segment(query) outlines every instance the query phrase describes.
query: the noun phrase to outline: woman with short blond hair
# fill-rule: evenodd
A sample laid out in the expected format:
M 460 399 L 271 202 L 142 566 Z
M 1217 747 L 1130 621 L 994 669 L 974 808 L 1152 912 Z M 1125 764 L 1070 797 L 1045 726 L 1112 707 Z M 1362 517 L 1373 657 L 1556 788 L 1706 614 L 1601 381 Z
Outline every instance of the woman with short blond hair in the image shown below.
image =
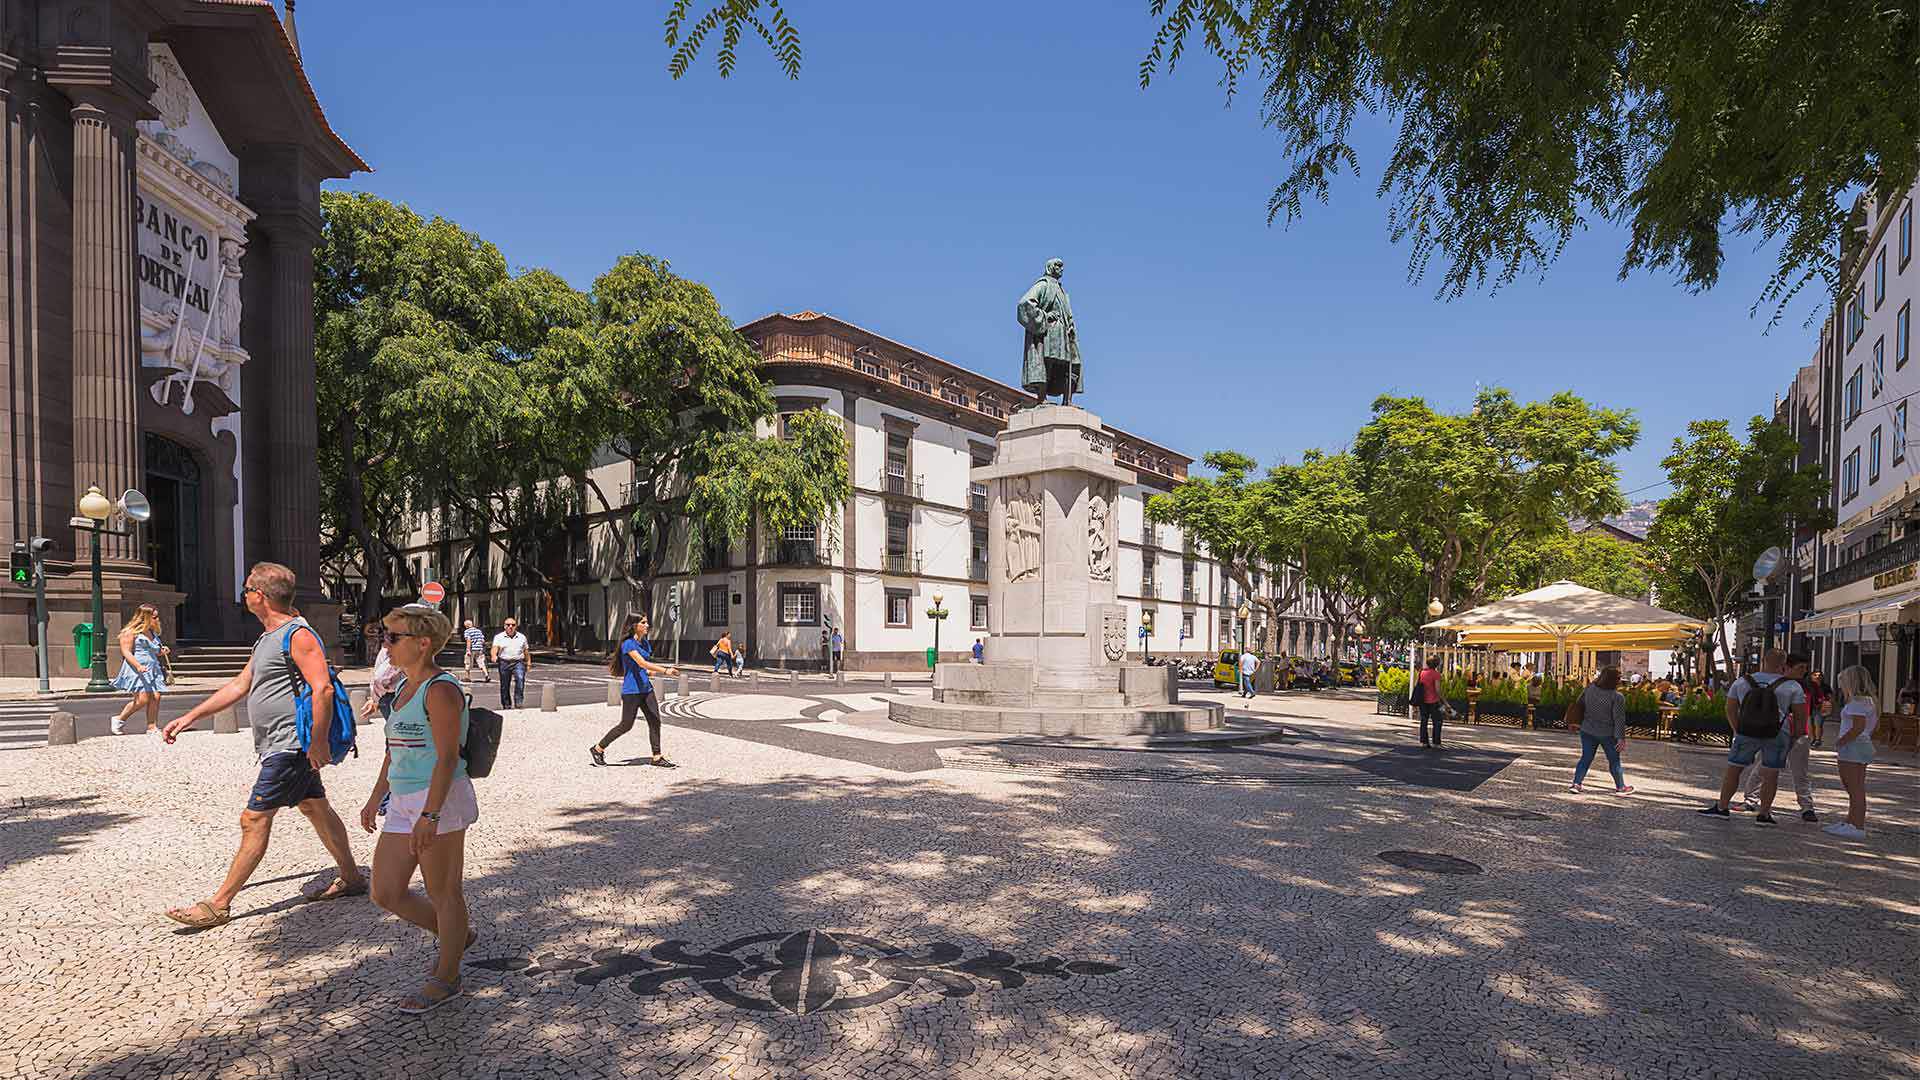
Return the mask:
M 387 750 L 379 778 L 360 815 L 363 829 L 374 833 L 383 797 L 387 804 L 373 863 L 372 896 L 377 905 L 438 936 L 438 963 L 423 987 L 399 1003 L 400 1013 L 428 1013 L 460 995 L 460 964 L 472 938 L 462 886 L 465 830 L 479 818 L 477 799 L 462 754 L 469 718 L 465 694 L 456 677 L 437 668 L 433 660 L 452 632 L 450 620 L 432 605 L 408 604 L 386 615 L 382 640 L 402 675 L 386 725 Z M 427 891 L 424 897 L 410 889 L 416 867 Z
M 1839 711 L 1839 733 L 1834 747 L 1843 784 L 1848 794 L 1849 806 L 1845 820 L 1826 826 L 1824 832 L 1850 839 L 1859 839 L 1867 836 L 1864 827 L 1866 804 L 1865 775 L 1874 755 L 1873 733 L 1878 721 L 1877 687 L 1871 674 L 1864 666 L 1854 665 L 1839 672 L 1835 684 L 1843 703 Z
M 142 604 L 120 632 L 118 643 L 123 662 L 112 682 L 117 689 L 132 692 L 132 698 L 111 721 L 110 730 L 116 735 L 125 733 L 125 724 L 134 713 L 145 708 L 145 730 L 157 733 L 159 729 L 158 714 L 161 695 L 166 688 L 166 676 L 163 658 L 169 650 L 160 642 L 161 626 L 158 611 L 152 604 Z

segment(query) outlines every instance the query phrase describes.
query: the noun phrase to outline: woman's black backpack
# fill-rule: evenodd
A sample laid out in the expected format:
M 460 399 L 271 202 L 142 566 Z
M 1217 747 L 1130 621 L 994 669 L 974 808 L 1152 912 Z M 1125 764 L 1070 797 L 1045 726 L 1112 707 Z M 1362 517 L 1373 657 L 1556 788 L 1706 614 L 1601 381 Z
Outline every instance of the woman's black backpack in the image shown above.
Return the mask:
M 465 759 L 467 775 L 471 778 L 483 778 L 489 775 L 496 758 L 504 727 L 504 719 L 499 712 L 489 708 L 472 706 L 470 694 L 468 697 L 468 728 L 461 755 Z

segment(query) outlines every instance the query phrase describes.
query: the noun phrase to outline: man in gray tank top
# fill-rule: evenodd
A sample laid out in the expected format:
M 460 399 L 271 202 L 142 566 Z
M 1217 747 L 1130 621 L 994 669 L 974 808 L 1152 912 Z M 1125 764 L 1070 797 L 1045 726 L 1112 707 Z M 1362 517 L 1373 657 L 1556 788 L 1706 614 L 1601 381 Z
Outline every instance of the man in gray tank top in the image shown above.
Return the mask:
M 338 876 L 308 899 L 324 900 L 365 894 L 369 887 L 353 858 L 345 825 L 329 804 L 319 773 L 331 757 L 324 734 L 303 751 L 296 724 L 296 697 L 302 683 L 313 688 L 312 714 L 320 719 L 331 715 L 333 695 L 325 652 L 318 634 L 294 611 L 295 576 L 288 567 L 262 561 L 250 569 L 242 599 L 264 628 L 246 667 L 225 686 L 167 726 L 162 733 L 167 745 L 201 718 L 229 708 L 244 696 L 261 771 L 240 820 L 241 844 L 221 887 L 207 900 L 167 911 L 167 916 L 190 927 L 205 928 L 229 922 L 231 902 L 265 856 L 274 815 L 282 807 L 295 806 L 305 815 L 339 868 Z

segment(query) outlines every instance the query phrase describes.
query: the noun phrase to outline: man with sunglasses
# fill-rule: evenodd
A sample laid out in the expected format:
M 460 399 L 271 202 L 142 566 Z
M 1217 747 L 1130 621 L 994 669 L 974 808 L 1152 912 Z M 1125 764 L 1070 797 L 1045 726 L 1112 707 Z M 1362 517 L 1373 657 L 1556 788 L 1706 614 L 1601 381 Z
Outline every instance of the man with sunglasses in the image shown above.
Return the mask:
M 516 618 L 508 617 L 503 621 L 503 631 L 494 637 L 491 644 L 491 658 L 499 671 L 501 708 L 505 709 L 518 708 L 524 703 L 526 674 L 530 668 L 530 653 L 528 639 L 519 632 Z
M 169 919 L 202 930 L 230 922 L 232 901 L 265 856 L 276 810 L 295 806 L 307 818 L 338 868 L 338 875 L 321 891 L 307 894 L 310 900 L 328 900 L 367 894 L 369 884 L 354 861 L 345 825 L 328 802 L 319 772 L 331 760 L 326 738 L 316 738 L 310 748 L 301 749 L 295 717 L 296 697 L 302 684 L 311 688 L 314 716 L 331 716 L 332 691 L 326 655 L 318 634 L 294 611 L 295 574 L 280 564 L 261 562 L 250 570 L 242 596 L 246 608 L 264 626 L 247 665 L 225 686 L 162 729 L 163 740 L 170 745 L 202 717 L 224 711 L 245 696 L 260 772 L 240 821 L 241 843 L 221 887 L 208 899 L 166 912 Z

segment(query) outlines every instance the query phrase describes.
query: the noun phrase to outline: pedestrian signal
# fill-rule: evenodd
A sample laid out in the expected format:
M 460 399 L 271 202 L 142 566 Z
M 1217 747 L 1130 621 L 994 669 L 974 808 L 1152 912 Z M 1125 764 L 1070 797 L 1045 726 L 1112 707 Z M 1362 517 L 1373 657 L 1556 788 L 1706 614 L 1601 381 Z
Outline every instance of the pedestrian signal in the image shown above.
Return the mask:
M 31 585 L 33 580 L 32 560 L 27 543 L 17 542 L 12 545 L 10 569 L 10 577 L 13 584 L 23 586 Z

